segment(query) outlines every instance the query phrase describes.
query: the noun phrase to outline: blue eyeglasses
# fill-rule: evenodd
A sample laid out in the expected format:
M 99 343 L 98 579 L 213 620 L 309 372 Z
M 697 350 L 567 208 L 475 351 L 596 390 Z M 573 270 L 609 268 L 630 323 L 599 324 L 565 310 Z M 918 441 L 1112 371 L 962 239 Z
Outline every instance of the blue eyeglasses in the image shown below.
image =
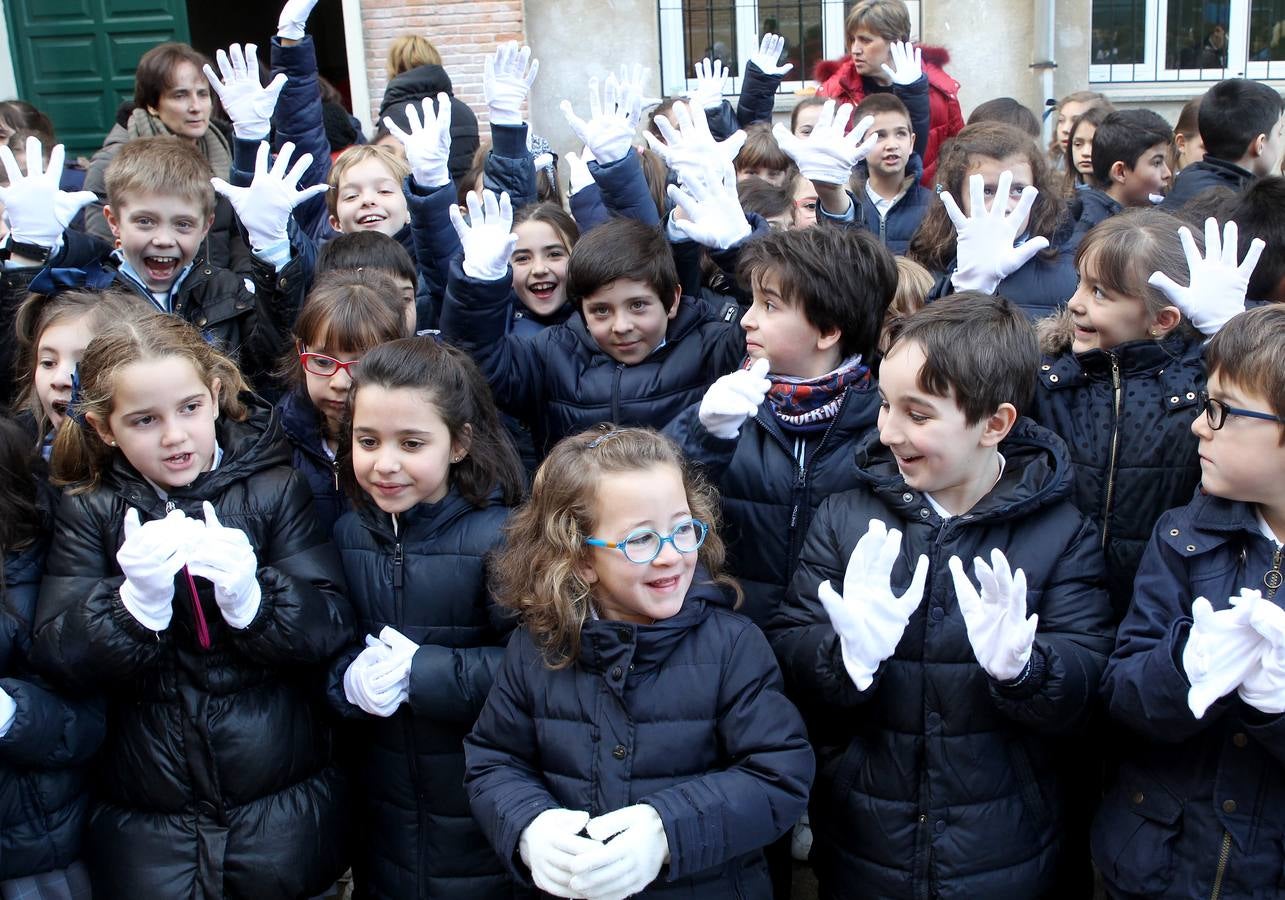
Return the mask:
M 621 550 L 629 561 L 640 565 L 649 564 L 658 557 L 665 543 L 670 543 L 678 553 L 689 554 L 701 548 L 707 534 L 707 526 L 699 520 L 689 519 L 679 523 L 669 535 L 663 536 L 653 529 L 637 529 L 617 543 L 596 538 L 586 538 L 585 543 L 591 546 Z
M 1211 430 L 1219 430 L 1223 428 L 1229 415 L 1275 422 L 1279 424 L 1285 424 L 1285 419 L 1272 414 L 1229 406 L 1221 401 L 1210 397 L 1206 391 L 1199 394 L 1199 399 Z

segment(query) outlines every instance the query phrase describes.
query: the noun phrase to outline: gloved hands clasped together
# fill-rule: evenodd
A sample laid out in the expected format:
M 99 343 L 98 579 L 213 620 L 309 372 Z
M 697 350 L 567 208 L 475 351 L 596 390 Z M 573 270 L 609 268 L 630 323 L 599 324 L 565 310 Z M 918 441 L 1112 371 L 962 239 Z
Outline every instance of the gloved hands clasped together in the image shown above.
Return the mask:
M 543 891 L 557 897 L 593 900 L 621 900 L 639 892 L 658 877 L 661 869 L 669 860 L 670 850 L 664 824 L 655 808 L 646 804 L 636 804 L 593 818 L 587 812 L 564 809 L 549 809 L 537 816 L 522 833 L 519 840 L 519 854 L 532 873 L 533 882 Z
M 1257 590 L 1241 589 L 1239 595 L 1229 598 L 1229 608 L 1215 610 L 1208 599 L 1199 596 L 1191 607 L 1193 620 L 1182 655 L 1182 666 L 1191 686 L 1188 695 L 1188 704 L 1197 720 L 1218 700 L 1235 690 L 1243 701 L 1263 713 L 1277 716 L 1285 711 L 1285 611 Z

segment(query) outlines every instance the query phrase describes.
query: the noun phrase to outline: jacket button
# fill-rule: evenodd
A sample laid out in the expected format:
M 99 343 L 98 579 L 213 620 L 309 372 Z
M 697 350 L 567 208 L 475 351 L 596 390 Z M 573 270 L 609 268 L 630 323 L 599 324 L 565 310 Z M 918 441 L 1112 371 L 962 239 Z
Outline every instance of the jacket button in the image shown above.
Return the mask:
M 612 669 L 611 674 L 612 679 L 618 680 L 623 676 L 623 671 L 621 667 L 617 666 Z
M 1235 747 L 1240 748 L 1245 748 L 1248 743 L 1248 737 L 1243 733 L 1237 733 L 1232 736 L 1232 741 Z
M 929 517 L 930 511 L 926 508 L 921 508 L 920 513 L 920 517 L 925 519 Z
M 1042 371 L 1048 371 L 1051 369 L 1051 365 L 1047 364 L 1045 364 L 1041 366 Z
M 1170 399 L 1171 404 L 1176 404 L 1180 402 L 1180 398 L 1177 396 L 1172 396 Z
M 197 320 L 197 326 L 205 326 L 207 323 L 207 317 L 203 316 Z
M 1233 800 L 1226 800 L 1221 804 L 1223 812 L 1230 814 L 1235 812 L 1237 808 L 1237 803 Z
M 1197 548 L 1194 544 L 1189 544 L 1186 548 L 1187 552 L 1195 552 Z
M 1134 793 L 1131 798 L 1134 805 L 1140 805 L 1144 802 L 1145 798 L 1145 794 L 1140 791 Z
M 613 757 L 618 760 L 624 760 L 627 754 L 627 750 L 623 744 L 617 744 L 612 751 Z
M 1186 395 L 1186 399 L 1190 400 L 1194 400 L 1196 396 L 1194 392 L 1188 392 Z
M 1059 376 L 1056 374 L 1051 374 L 1049 377 L 1050 382 L 1057 383 L 1059 380 Z
M 288 283 L 288 278 L 282 277 L 279 281 L 280 287 L 286 287 Z
M 630 642 L 632 639 L 632 635 L 629 629 L 625 628 L 620 628 L 617 632 L 618 639 L 624 642 Z
M 1180 530 L 1175 528 L 1176 529 L 1171 529 L 1170 534 L 1170 535 L 1175 537 L 1179 536 L 1180 532 Z
M 940 607 L 932 607 L 930 611 L 930 618 L 935 622 L 939 622 L 943 619 L 944 615 L 943 609 Z
M 902 501 L 908 503 L 914 500 L 914 494 L 910 492 L 905 492 L 902 496 Z
M 937 834 L 943 834 L 947 828 L 945 820 L 938 820 L 935 824 L 935 830 Z

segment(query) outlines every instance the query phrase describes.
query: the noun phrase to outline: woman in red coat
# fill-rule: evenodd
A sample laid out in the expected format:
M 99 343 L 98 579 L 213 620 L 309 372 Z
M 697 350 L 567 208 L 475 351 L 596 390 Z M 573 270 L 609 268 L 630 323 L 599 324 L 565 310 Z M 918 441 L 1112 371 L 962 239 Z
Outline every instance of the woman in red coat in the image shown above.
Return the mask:
M 883 67 L 892 63 L 890 44 L 909 41 L 910 21 L 908 10 L 902 0 L 858 0 L 847 16 L 845 28 L 849 56 L 841 61 L 823 61 L 816 67 L 815 78 L 820 84 L 817 95 L 834 98 L 840 103 L 859 104 L 869 92 L 891 91 L 898 94 L 925 89 L 924 78 L 930 102 L 930 126 L 927 137 L 919 136 L 915 147 L 924 160 L 923 184 L 931 187 L 934 183 L 937 155 L 942 144 L 962 129 L 965 124 L 957 94 L 960 84 L 939 67 L 949 61 L 949 53 L 943 48 L 923 48 L 923 79 L 916 83 L 903 85 L 896 82 Z

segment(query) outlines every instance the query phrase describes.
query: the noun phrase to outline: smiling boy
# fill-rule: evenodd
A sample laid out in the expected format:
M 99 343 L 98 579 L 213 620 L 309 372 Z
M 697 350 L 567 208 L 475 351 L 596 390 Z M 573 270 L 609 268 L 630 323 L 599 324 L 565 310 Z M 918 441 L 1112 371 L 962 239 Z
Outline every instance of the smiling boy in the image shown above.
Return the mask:
M 1097 128 L 1092 141 L 1092 184 L 1077 191 L 1072 210 L 1077 222 L 1071 244 L 1078 245 L 1084 234 L 1102 221 L 1128 208 L 1150 208 L 1162 198 L 1173 176 L 1168 163 L 1174 132 L 1164 119 L 1150 110 L 1125 110 L 1109 113 Z

